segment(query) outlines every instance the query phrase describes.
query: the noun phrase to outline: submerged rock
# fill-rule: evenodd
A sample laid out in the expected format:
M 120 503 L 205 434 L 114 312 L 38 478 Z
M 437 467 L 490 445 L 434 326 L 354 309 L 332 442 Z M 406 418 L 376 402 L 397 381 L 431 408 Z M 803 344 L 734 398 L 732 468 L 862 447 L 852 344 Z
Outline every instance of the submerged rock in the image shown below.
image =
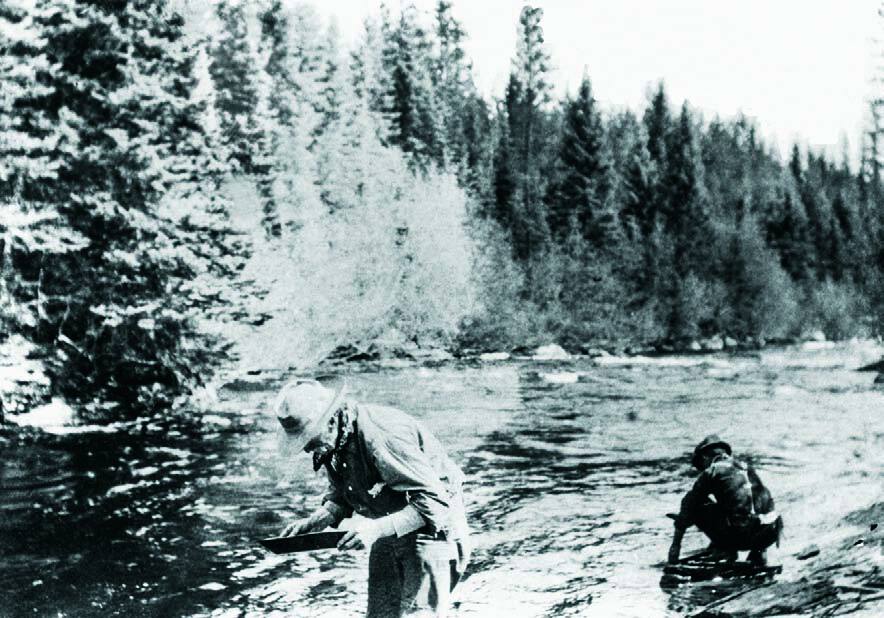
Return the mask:
M 875 372 L 884 373 L 884 359 L 863 366 L 857 369 L 857 371 L 864 372 Z
M 36 407 L 29 412 L 10 417 L 10 421 L 20 426 L 35 427 L 51 433 L 56 432 L 61 429 L 75 425 L 75 412 L 67 403 L 55 397 L 50 403 Z
M 435 348 L 418 348 L 411 353 L 416 360 L 426 363 L 442 363 L 452 360 L 454 357 L 452 353 L 442 348 Z
M 716 336 L 701 340 L 699 344 L 702 350 L 707 351 L 719 351 L 723 350 L 725 346 L 725 342 L 720 336 L 716 335 Z
M 816 330 L 809 333 L 805 334 L 803 338 L 809 341 L 818 342 L 823 342 L 827 341 L 825 333 L 821 330 Z
M 283 378 L 280 371 L 256 371 L 252 370 L 243 375 L 226 381 L 221 387 L 222 390 L 236 392 L 260 392 L 270 390 Z
M 577 383 L 579 380 L 579 374 L 575 372 L 556 372 L 552 373 L 540 373 L 539 377 L 546 382 L 553 384 L 568 384 Z
M 371 345 L 364 347 L 360 347 L 348 344 L 337 347 L 321 362 L 325 364 L 339 362 L 351 362 L 374 361 L 380 359 L 381 355 L 380 351 L 377 346 Z
M 560 346 L 557 344 L 548 344 L 550 345 L 541 346 L 536 349 L 531 357 L 535 360 L 569 360 L 572 356 Z
M 41 350 L 19 335 L 11 335 L 0 343 L 0 423 L 11 420 L 13 414 L 33 409 L 39 405 L 47 403 L 50 399 L 50 382 L 42 362 L 39 358 Z
M 584 353 L 587 357 L 592 358 L 607 357 L 612 355 L 608 351 L 602 348 L 596 347 L 584 347 L 583 349 Z

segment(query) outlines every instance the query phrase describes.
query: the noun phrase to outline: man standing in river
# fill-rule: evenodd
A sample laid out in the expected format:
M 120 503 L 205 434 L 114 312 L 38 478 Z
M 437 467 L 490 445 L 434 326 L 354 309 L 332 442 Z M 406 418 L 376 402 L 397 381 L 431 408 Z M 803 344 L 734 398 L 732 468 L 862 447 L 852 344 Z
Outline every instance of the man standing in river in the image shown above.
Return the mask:
M 310 516 L 286 526 L 283 537 L 335 527 L 355 512 L 368 519 L 354 524 L 337 546 L 340 550 L 369 549 L 368 600 L 367 617 L 384 618 L 407 615 L 446 616 L 450 593 L 462 573 L 470 555 L 469 534 L 461 489 L 463 474 L 446 454 L 440 442 L 415 419 L 396 409 L 348 401 L 341 388 L 337 393 L 312 380 L 298 380 L 283 386 L 275 405 L 276 414 L 294 448 L 312 453 L 314 471 L 325 467 L 330 484 L 320 506 Z
M 670 563 L 678 562 L 684 531 L 694 524 L 711 539 L 710 550 L 732 560 L 736 559 L 738 550 L 749 550 L 749 561 L 761 566 L 766 564 L 765 552 L 768 547 L 779 540 L 782 529 L 782 519 L 775 511 L 772 497 L 752 468 L 733 459 L 731 446 L 714 434 L 706 437 L 696 446 L 692 458 L 692 465 L 701 472 L 692 489 L 683 498 L 679 514 L 675 518 L 675 531 L 668 557 Z

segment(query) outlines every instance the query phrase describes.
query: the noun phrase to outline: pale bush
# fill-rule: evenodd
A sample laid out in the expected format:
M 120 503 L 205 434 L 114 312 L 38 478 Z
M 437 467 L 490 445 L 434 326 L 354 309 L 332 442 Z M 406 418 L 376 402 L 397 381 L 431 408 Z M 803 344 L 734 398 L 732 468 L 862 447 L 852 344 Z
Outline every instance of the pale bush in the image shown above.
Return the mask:
M 445 344 L 453 338 L 463 317 L 473 311 L 474 298 L 471 278 L 472 245 L 464 229 L 465 195 L 451 175 L 433 172 L 421 177 L 411 174 L 401 152 L 370 142 L 350 155 L 360 159 L 361 164 L 325 187 L 325 198 L 339 205 L 332 212 L 320 197 L 320 187 L 298 176 L 292 179 L 288 195 L 277 195 L 284 232 L 281 239 L 261 242 L 245 273 L 267 292 L 253 304 L 253 310 L 273 317 L 244 340 L 245 363 L 278 366 L 313 364 L 338 345 L 382 340 Z
M 735 235 L 736 249 L 733 266 L 734 279 L 727 282 L 731 291 L 731 301 L 728 318 L 723 325 L 722 331 L 741 336 L 761 337 L 765 339 L 782 338 L 793 334 L 798 327 L 799 311 L 798 295 L 793 282 L 783 269 L 776 253 L 763 242 L 756 226 L 748 219 Z
M 838 283 L 828 280 L 816 284 L 808 292 L 807 312 L 804 323 L 807 330 L 822 330 L 830 340 L 841 340 L 856 336 L 865 336 L 869 334 L 864 322 L 870 311 L 868 305 L 863 296 L 855 287 L 847 283 Z

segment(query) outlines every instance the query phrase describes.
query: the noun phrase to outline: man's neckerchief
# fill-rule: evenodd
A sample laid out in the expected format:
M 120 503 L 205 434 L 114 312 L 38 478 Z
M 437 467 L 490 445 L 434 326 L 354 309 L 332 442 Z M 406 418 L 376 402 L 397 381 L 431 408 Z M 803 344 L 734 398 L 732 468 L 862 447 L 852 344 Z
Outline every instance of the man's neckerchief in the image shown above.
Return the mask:
M 337 477 L 341 468 L 341 461 L 343 454 L 350 439 L 353 434 L 353 424 L 350 418 L 348 405 L 345 402 L 340 409 L 335 412 L 337 419 L 337 434 L 334 446 L 327 448 L 314 450 L 313 460 L 314 470 L 317 471 L 321 467 L 325 466 L 329 473 L 333 476 Z

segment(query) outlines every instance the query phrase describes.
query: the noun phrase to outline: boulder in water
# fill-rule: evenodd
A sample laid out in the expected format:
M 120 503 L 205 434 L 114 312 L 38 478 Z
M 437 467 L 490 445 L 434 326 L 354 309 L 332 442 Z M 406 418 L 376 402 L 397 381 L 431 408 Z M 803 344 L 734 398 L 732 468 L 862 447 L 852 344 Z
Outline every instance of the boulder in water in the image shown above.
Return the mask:
M 540 373 L 539 377 L 546 382 L 553 384 L 571 384 L 579 382 L 579 374 L 575 372 L 555 372 L 553 373 Z
M 569 360 L 572 356 L 560 346 L 557 344 L 550 344 L 536 348 L 532 357 L 535 360 Z
M 857 371 L 868 372 L 875 372 L 884 373 L 884 359 L 863 366 L 857 369 Z
M 510 359 L 510 354 L 507 352 L 487 352 L 479 355 L 479 359 L 484 362 L 506 361 Z
M 612 355 L 608 351 L 602 348 L 594 347 L 587 347 L 589 346 L 583 348 L 584 354 L 589 357 L 592 358 L 607 357 Z
M 827 341 L 825 333 L 821 330 L 816 330 L 808 334 L 806 338 L 810 341 L 819 342 L 823 342 Z
M 36 407 L 28 412 L 10 417 L 10 421 L 20 426 L 36 427 L 52 433 L 61 428 L 75 425 L 75 412 L 67 403 L 55 397 L 50 403 Z
M 224 383 L 221 388 L 223 390 L 237 392 L 258 392 L 271 390 L 280 381 L 281 377 L 280 372 L 276 371 L 264 371 L 257 373 L 250 371 L 244 375 L 230 380 Z
M 416 360 L 427 363 L 440 363 L 452 360 L 453 356 L 451 352 L 442 348 L 433 347 L 431 348 L 419 348 L 412 353 L 412 355 Z
M 704 339 L 699 342 L 700 347 L 704 351 L 720 351 L 724 349 L 725 345 L 724 340 L 720 336 L 716 335 L 715 336 Z

